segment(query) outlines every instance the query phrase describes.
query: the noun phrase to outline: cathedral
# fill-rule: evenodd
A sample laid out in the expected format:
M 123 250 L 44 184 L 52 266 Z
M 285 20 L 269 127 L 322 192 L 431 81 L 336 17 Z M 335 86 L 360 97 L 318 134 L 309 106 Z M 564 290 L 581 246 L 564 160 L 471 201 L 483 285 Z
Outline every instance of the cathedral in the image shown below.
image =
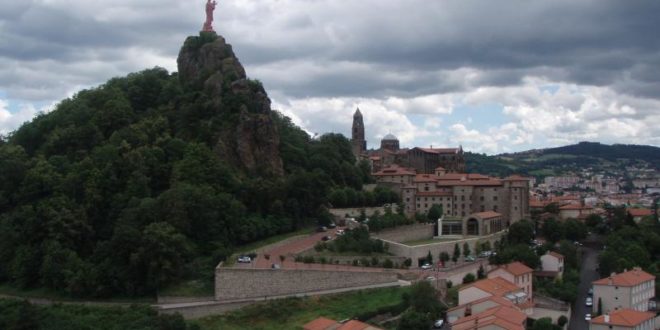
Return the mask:
M 380 149 L 368 150 L 365 138 L 365 131 L 364 122 L 362 114 L 358 108 L 353 116 L 352 134 L 351 143 L 356 159 L 365 159 L 369 161 L 372 167 L 373 172 L 377 172 L 383 168 L 396 164 L 402 167 L 414 169 L 417 173 L 432 174 L 440 168 L 447 173 L 463 173 L 466 171 L 465 160 L 462 147 L 454 148 L 424 148 L 416 147 L 411 149 L 407 148 L 400 148 L 398 137 L 388 133 L 381 141 Z

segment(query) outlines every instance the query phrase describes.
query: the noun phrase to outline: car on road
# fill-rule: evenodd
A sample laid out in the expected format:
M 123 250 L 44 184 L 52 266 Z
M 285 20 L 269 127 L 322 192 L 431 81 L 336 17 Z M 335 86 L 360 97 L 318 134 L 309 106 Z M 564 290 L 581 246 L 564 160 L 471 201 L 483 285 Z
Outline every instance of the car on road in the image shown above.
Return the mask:
M 495 254 L 494 253 L 493 251 L 484 251 L 479 254 L 480 259 L 481 258 L 487 258 Z
M 333 229 L 337 227 L 338 226 L 334 223 L 330 223 L 328 226 L 328 228 L 329 228 Z
M 467 262 L 473 262 L 477 259 L 473 256 L 468 256 L 464 258 L 464 261 Z
M 338 229 L 336 232 L 337 237 L 338 236 L 341 236 L 345 234 L 345 231 L 342 229 Z
M 589 307 L 592 306 L 593 306 L 593 299 L 591 297 L 587 297 L 585 303 L 585 305 Z
M 322 239 L 322 241 L 328 241 L 332 240 L 332 237 L 330 236 L 323 236 Z
M 428 276 L 427 278 L 426 276 L 426 280 L 432 282 L 432 281 L 436 281 L 436 278 L 432 276 Z
M 421 268 L 422 269 L 427 270 L 432 268 L 432 265 L 428 263 L 426 263 L 422 265 Z
M 585 315 L 585 321 L 590 321 L 591 319 L 591 315 L 592 314 L 588 313 L 586 314 Z
M 319 232 L 326 232 L 327 230 L 328 229 L 324 226 L 321 226 L 317 228 L 316 231 Z
M 588 293 L 589 296 L 593 296 L 593 288 L 589 288 Z
M 435 321 L 434 324 L 433 328 L 436 329 L 441 329 L 444 325 L 444 321 L 443 319 L 439 319 Z
M 248 256 L 239 256 L 237 260 L 240 263 L 251 263 L 251 258 Z

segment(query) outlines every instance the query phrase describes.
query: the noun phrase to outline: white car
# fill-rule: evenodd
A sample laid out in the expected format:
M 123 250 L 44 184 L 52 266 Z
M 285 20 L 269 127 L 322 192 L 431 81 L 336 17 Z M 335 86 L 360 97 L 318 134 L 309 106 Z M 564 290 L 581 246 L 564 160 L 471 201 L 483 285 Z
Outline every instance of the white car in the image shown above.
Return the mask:
M 427 270 L 432 268 L 431 264 L 427 263 L 426 263 L 422 265 L 421 268 L 422 269 Z
M 239 256 L 237 260 L 240 263 L 251 263 L 251 258 L 248 256 Z
M 591 314 L 587 313 L 586 315 L 585 313 L 585 321 L 590 321 L 591 319 Z
M 440 329 L 442 328 L 444 324 L 444 320 L 443 319 L 439 319 L 434 322 L 434 329 Z
M 340 229 L 336 231 L 336 235 L 339 236 L 341 236 L 345 234 L 345 231 L 342 229 Z
M 591 307 L 589 306 L 593 306 L 593 299 L 591 297 L 587 297 L 586 300 L 585 305 Z

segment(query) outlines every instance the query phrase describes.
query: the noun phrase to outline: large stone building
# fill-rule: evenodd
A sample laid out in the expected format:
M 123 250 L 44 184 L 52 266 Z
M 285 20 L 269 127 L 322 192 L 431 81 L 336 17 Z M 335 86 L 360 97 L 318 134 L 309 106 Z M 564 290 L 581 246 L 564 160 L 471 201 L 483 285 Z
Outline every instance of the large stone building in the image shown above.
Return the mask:
M 353 147 L 353 151 L 357 159 L 368 159 L 371 163 L 374 172 L 378 171 L 383 168 L 396 164 L 405 167 L 413 168 L 419 173 L 425 173 L 429 174 L 434 173 L 438 167 L 442 167 L 449 173 L 460 173 L 465 172 L 465 159 L 462 147 L 454 148 L 420 148 L 416 147 L 411 149 L 405 148 L 400 148 L 400 144 L 398 138 L 391 134 L 387 134 L 381 141 L 380 148 L 375 150 L 367 150 L 366 145 L 364 124 L 362 114 L 358 108 L 353 117 L 352 136 L 351 142 Z
M 446 235 L 458 231 L 453 227 L 458 227 L 466 235 L 487 235 L 507 228 L 510 224 L 529 217 L 529 179 L 518 176 L 512 176 L 502 179 L 476 174 L 454 173 L 446 173 L 444 169 L 437 169 L 435 174 L 417 174 L 415 170 L 394 165 L 373 173 L 378 183 L 389 186 L 396 191 L 400 192 L 405 213 L 410 216 L 418 213 L 425 214 L 436 204 L 442 207 L 444 217 L 442 230 Z

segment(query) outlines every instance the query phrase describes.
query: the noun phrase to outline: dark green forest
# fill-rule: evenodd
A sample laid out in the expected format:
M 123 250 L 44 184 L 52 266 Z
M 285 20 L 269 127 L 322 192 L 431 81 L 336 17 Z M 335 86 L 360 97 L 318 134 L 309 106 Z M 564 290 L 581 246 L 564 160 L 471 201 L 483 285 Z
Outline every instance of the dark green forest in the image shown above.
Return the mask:
M 363 164 L 356 165 L 349 141 L 341 135 L 329 133 L 315 140 L 278 112 L 269 112 L 279 134 L 279 152 L 284 168 L 284 176 L 257 170 L 249 171 L 226 161 L 227 157 L 215 148 L 223 130 L 236 125 L 240 113 L 252 101 L 243 95 L 225 93 L 219 102 L 206 92 L 181 82 L 177 74 L 155 68 L 111 80 L 99 87 L 83 91 L 59 104 L 54 111 L 40 115 L 3 139 L 0 145 L 0 282 L 23 288 L 41 287 L 78 297 L 139 296 L 153 295 L 158 289 L 198 273 L 210 276 L 216 264 L 230 255 L 234 247 L 270 236 L 329 221 L 326 198 L 331 190 L 349 188 L 358 191 L 369 178 L 369 168 Z M 266 95 L 259 81 L 248 80 L 249 89 Z M 232 88 L 226 80 L 223 88 Z

